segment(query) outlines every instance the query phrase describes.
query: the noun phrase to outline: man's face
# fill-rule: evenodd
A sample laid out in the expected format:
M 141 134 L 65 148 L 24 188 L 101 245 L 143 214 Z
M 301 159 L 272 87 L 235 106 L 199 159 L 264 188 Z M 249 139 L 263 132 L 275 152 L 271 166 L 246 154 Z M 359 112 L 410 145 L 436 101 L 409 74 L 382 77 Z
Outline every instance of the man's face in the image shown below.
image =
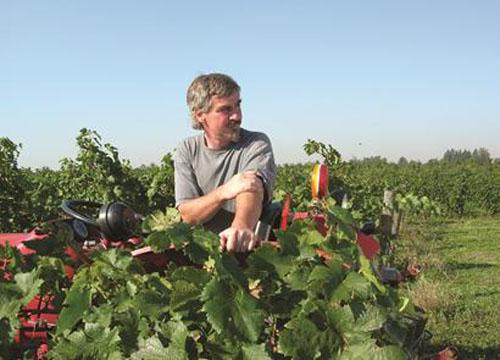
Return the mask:
M 198 120 L 203 126 L 208 147 L 222 148 L 228 145 L 232 142 L 238 142 L 240 135 L 240 127 L 242 119 L 242 114 L 240 105 L 241 101 L 239 92 L 236 92 L 227 97 L 213 96 L 211 100 L 211 106 L 208 112 L 200 112 L 196 114 Z

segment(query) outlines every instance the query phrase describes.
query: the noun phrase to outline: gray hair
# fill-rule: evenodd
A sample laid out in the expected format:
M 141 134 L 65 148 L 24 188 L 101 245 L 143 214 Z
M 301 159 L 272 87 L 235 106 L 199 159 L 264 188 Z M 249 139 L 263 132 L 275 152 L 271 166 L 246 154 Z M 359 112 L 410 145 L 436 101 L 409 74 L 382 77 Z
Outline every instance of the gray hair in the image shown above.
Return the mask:
M 210 74 L 200 75 L 193 80 L 187 91 L 186 99 L 191 118 L 191 124 L 194 129 L 202 129 L 201 125 L 196 118 L 196 112 L 200 110 L 205 113 L 209 111 L 211 106 L 211 99 L 213 95 L 217 96 L 226 97 L 232 95 L 235 91 L 240 92 L 240 86 L 228 75 L 217 73 L 212 73 Z

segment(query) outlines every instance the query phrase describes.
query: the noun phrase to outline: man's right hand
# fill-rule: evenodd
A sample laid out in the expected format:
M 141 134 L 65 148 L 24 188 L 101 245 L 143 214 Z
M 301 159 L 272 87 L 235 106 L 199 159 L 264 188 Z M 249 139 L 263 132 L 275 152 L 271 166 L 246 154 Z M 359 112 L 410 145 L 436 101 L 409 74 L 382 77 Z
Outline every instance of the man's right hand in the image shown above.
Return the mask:
M 236 252 L 247 252 L 252 250 L 260 244 L 259 240 L 251 229 L 247 228 L 238 228 L 233 226 L 219 233 L 220 241 L 220 247 L 221 251 Z
M 263 192 L 263 186 L 262 182 L 258 176 L 256 171 L 244 171 L 246 172 L 239 173 L 232 177 L 227 183 L 223 185 L 222 192 L 224 200 L 230 200 L 235 198 L 239 194 L 243 192 Z

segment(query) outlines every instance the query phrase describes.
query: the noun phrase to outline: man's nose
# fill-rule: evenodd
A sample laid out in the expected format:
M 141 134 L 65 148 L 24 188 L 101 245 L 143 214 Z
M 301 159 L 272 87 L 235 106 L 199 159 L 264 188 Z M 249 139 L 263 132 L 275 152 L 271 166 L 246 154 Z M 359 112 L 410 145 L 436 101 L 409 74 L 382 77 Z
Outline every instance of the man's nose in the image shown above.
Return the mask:
M 242 116 L 241 111 L 239 110 L 235 110 L 237 111 L 233 111 L 230 117 L 230 120 L 233 122 L 237 122 L 237 123 L 241 122 Z

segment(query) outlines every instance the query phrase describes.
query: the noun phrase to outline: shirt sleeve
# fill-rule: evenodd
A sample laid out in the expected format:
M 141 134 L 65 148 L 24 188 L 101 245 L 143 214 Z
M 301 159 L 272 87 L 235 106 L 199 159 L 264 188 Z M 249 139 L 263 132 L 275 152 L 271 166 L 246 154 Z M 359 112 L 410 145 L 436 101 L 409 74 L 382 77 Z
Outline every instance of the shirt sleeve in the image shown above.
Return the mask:
M 195 173 L 190 158 L 189 150 L 185 142 L 179 145 L 174 155 L 174 172 L 175 206 L 177 207 L 186 201 L 201 196 L 202 192 L 198 185 Z
M 257 171 L 261 179 L 262 179 L 265 191 L 264 194 L 264 202 L 268 202 L 272 200 L 273 188 L 275 183 L 276 173 L 276 166 L 271 143 L 268 137 L 262 133 L 258 133 L 256 139 L 250 143 L 246 153 L 245 159 L 243 163 L 241 171 Z

